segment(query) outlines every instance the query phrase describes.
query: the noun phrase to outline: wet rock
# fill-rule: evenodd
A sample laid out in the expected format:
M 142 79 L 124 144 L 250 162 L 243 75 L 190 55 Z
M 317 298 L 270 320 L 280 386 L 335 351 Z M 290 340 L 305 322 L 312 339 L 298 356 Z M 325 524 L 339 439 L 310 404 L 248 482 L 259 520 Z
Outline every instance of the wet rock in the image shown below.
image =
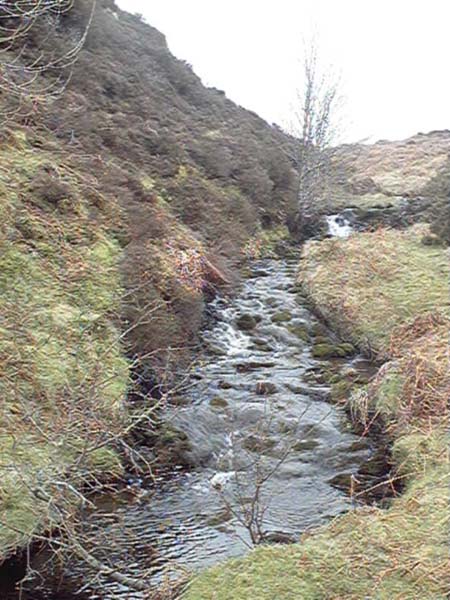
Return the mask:
M 228 389 L 232 389 L 233 387 L 233 385 L 231 383 L 224 380 L 220 380 L 217 385 L 221 389 L 227 390 Z
M 263 543 L 274 544 L 293 544 L 299 541 L 294 535 L 287 533 L 279 531 L 272 531 L 270 532 L 265 532 L 263 538 Z
M 268 353 L 276 351 L 274 350 L 276 349 L 272 346 L 268 344 L 267 345 L 255 346 L 254 346 L 251 348 L 257 350 L 260 352 Z
M 265 416 L 265 412 L 263 408 L 260 403 L 254 402 L 255 403 L 246 404 L 239 412 L 239 428 L 254 428 L 255 424 L 264 420 Z
M 309 440 L 302 440 L 295 443 L 291 448 L 295 451 L 305 451 L 312 450 L 319 446 L 319 442 L 316 440 L 313 439 Z
M 272 319 L 271 319 L 273 323 L 282 323 L 290 321 L 292 319 L 292 315 L 290 311 L 285 310 L 277 312 L 274 316 L 273 314 Z
M 284 435 L 290 433 L 292 433 L 296 431 L 298 427 L 298 423 L 296 419 L 291 421 L 282 421 L 279 425 L 278 429 L 280 433 Z
M 270 382 L 259 382 L 256 384 L 255 393 L 258 395 L 271 395 L 277 393 L 278 389 L 276 385 L 274 383 Z
M 294 293 L 300 295 L 304 294 L 303 293 L 303 288 L 301 284 L 296 283 L 288 289 L 289 294 L 290 293 Z
M 259 277 L 268 277 L 272 275 L 272 273 L 263 268 L 255 268 L 253 271 L 253 275 Z
M 210 406 L 214 408 L 222 409 L 227 407 L 228 403 L 226 399 L 219 397 L 221 396 L 216 396 L 210 400 Z
M 261 437 L 252 434 L 252 435 L 247 436 L 242 445 L 246 449 L 252 452 L 261 453 L 267 452 L 267 451 L 272 449 L 276 444 L 276 440 L 270 437 L 266 436 Z
M 232 511 L 227 507 L 209 517 L 206 521 L 206 524 L 211 527 L 217 527 L 224 524 L 228 522 L 232 519 Z
M 236 320 L 236 325 L 240 330 L 245 331 L 249 331 L 254 329 L 261 320 L 261 316 L 257 315 L 254 315 L 247 313 L 240 315 Z
M 316 358 L 326 359 L 335 358 L 344 358 L 352 355 L 356 352 L 355 348 L 352 344 L 348 343 L 335 344 L 329 343 L 315 343 L 312 348 L 312 355 Z
M 227 352 L 225 348 L 219 344 L 209 343 L 208 345 L 208 349 L 211 354 L 218 356 L 226 356 Z
M 295 325 L 289 325 L 288 327 L 288 331 L 301 340 L 307 343 L 310 339 L 309 327 L 305 324 L 297 324 Z
M 311 387 L 305 385 L 287 384 L 287 387 L 292 393 L 309 397 L 309 398 L 320 401 L 325 401 L 327 398 L 329 393 L 328 390 L 324 389 L 311 388 Z
M 272 368 L 275 366 L 275 362 L 252 361 L 242 363 L 238 363 L 236 366 L 236 370 L 241 373 L 244 373 L 265 368 Z
M 352 473 L 342 473 L 335 476 L 328 480 L 329 484 L 341 490 L 348 492 L 353 488 L 354 484 L 354 477 Z
M 268 344 L 268 342 L 266 339 L 262 338 L 253 338 L 253 343 L 258 346 L 264 346 Z
M 280 300 L 275 297 L 270 297 L 265 300 L 265 304 L 270 307 L 276 306 L 279 302 L 279 301 Z
M 271 345 L 265 339 L 261 338 L 255 338 L 253 339 L 254 347 L 257 349 L 262 352 L 271 352 L 275 350 L 275 348 Z

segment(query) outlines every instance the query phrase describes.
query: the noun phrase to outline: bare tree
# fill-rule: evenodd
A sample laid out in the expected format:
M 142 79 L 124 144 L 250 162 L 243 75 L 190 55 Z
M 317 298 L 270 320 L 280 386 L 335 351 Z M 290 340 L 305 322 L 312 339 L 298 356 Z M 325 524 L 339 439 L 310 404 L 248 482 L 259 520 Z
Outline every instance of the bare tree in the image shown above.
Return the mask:
M 74 64 L 84 44 L 93 19 L 97 0 L 86 0 L 84 7 L 87 16 L 79 33 L 75 37 L 58 33 L 58 25 L 64 15 L 74 8 L 75 0 L 0 0 L 0 93 L 3 97 L 2 108 L 0 115 L 4 120 L 22 112 L 30 114 L 44 101 L 55 98 L 63 92 L 70 78 L 70 69 Z M 43 79 L 42 75 L 47 72 L 51 73 L 51 77 Z M 35 40 L 33 38 L 34 30 L 38 30 Z
M 297 214 L 295 220 L 295 231 L 302 238 L 315 212 L 317 205 L 324 199 L 332 165 L 333 145 L 337 140 L 340 130 L 339 114 L 342 103 L 342 97 L 340 91 L 340 80 L 330 68 L 324 70 L 320 63 L 317 45 L 314 40 L 305 46 L 305 56 L 303 64 L 302 84 L 298 94 L 298 107 L 294 114 L 294 122 L 291 128 L 297 140 L 294 158 L 298 174 L 297 185 Z

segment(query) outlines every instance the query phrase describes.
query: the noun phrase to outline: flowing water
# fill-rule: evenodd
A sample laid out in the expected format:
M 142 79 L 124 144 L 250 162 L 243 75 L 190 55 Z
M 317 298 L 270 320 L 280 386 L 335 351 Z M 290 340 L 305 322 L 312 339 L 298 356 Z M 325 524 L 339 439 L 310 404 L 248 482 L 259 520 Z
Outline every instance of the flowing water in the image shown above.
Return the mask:
M 333 237 L 346 238 L 350 236 L 353 230 L 349 221 L 346 217 L 341 214 L 334 214 L 326 217 L 327 226 L 329 235 Z
M 369 444 L 353 433 L 343 411 L 327 402 L 329 390 L 319 375 L 325 368 L 364 367 L 361 358 L 320 361 L 313 358 L 308 333 L 320 326 L 301 300 L 294 285 L 298 261 L 264 260 L 255 264 L 239 295 L 230 302 L 219 298 L 213 307 L 219 319 L 204 333 L 205 351 L 203 362 L 192 376 L 183 406 L 168 410 L 167 420 L 188 435 L 191 447 L 189 453 L 193 468 L 187 472 L 179 469 L 147 489 L 136 480 L 124 498 L 114 501 L 104 498 L 106 516 L 95 518 L 92 535 L 99 535 L 108 552 L 129 575 L 137 576 L 151 564 L 156 580 L 168 568 L 198 569 L 247 552 L 250 539 L 242 518 L 255 501 L 256 482 L 268 476 L 255 507 L 265 509 L 261 527 L 269 540 L 294 541 L 305 531 L 350 508 L 352 500 L 330 484 L 330 480 L 342 472 L 356 472 L 372 451 Z M 116 583 L 102 582 L 100 589 L 95 583 L 84 592 L 82 598 L 137 599 L 143 597 Z M 47 591 L 38 598 L 60 599 L 80 597 Z M 75 564 L 73 573 L 81 568 Z

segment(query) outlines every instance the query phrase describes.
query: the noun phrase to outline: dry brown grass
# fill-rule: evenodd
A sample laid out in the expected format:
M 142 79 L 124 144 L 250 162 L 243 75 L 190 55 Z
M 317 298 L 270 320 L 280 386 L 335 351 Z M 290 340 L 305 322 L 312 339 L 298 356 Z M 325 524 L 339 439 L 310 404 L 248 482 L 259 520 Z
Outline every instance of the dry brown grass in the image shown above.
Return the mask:
M 419 225 L 404 231 L 381 229 L 367 234 L 356 234 L 345 240 L 327 240 L 321 243 L 313 242 L 306 245 L 303 256 L 300 280 L 317 309 L 337 330 L 367 351 L 388 355 L 391 334 L 399 324 L 415 319 L 419 315 L 438 311 L 445 315 L 450 315 L 449 277 L 449 265 L 446 250 L 440 247 L 428 247 L 421 244 L 422 235 L 428 230 L 427 226 Z

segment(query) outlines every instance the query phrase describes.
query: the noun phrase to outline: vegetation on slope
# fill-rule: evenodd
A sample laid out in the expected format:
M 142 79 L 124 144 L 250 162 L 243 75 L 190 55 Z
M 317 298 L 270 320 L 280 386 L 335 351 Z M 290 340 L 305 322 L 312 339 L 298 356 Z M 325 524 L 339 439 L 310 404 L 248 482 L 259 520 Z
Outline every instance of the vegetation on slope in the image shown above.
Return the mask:
M 335 239 L 309 243 L 303 251 L 301 281 L 309 296 L 323 317 L 327 320 L 343 335 L 367 351 L 382 352 L 387 350 L 391 334 L 397 325 L 417 316 L 437 309 L 450 316 L 450 304 L 447 254 L 442 247 L 423 245 L 422 240 L 428 229 L 424 224 L 403 231 L 384 229 L 361 235 L 354 235 L 344 242 Z
M 2 454 L 0 522 L 0 561 L 17 546 L 22 546 L 57 522 L 62 513 L 78 502 L 77 491 L 90 480 L 120 473 L 115 443 L 130 426 L 134 406 L 125 399 L 139 400 L 139 409 L 151 409 L 156 386 L 187 366 L 203 320 L 206 301 L 236 278 L 235 268 L 245 256 L 248 243 L 266 227 L 282 222 L 291 198 L 292 167 L 281 150 L 289 140 L 281 131 L 230 102 L 222 92 L 205 88 L 189 66 L 171 56 L 163 36 L 139 19 L 119 10 L 111 0 L 99 0 L 87 38 L 65 87 L 59 79 L 64 69 L 41 69 L 27 88 L 32 96 L 17 103 L 17 94 L 4 86 L 0 101 L 0 115 L 5 121 L 0 142 L 0 228 L 0 344 L 1 368 L 0 447 Z M 16 42 L 4 49 L 4 60 L 18 67 L 31 64 L 39 57 L 62 57 L 75 40 L 82 39 L 93 3 L 81 0 L 71 10 L 36 23 Z M 44 89 L 65 91 L 59 98 L 42 93 Z
M 421 244 L 418 229 L 405 232 L 388 231 L 356 235 L 345 241 L 333 240 L 307 246 L 302 266 L 302 278 L 315 304 L 338 329 L 367 348 L 367 341 L 389 360 L 365 390 L 359 390 L 350 400 L 354 418 L 368 430 L 375 420 L 381 421 L 392 440 L 396 477 L 405 484 L 403 494 L 395 499 L 388 510 L 372 507 L 360 508 L 336 519 L 329 525 L 305 535 L 301 544 L 285 547 L 259 548 L 243 559 L 234 560 L 206 571 L 192 581 L 185 594 L 186 600 L 226 600 L 258 598 L 358 600 L 362 597 L 380 600 L 423 598 L 429 600 L 445 600 L 450 590 L 450 559 L 448 551 L 448 533 L 450 463 L 448 439 L 450 385 L 448 344 L 450 325 L 448 310 L 448 268 L 444 269 L 446 257 L 444 249 L 432 249 Z M 409 252 L 413 252 L 409 272 L 403 262 Z M 388 310 L 384 320 L 378 310 Z M 398 252 L 398 265 L 394 262 L 395 248 Z
M 1 205 L 0 256 L 0 307 L 1 311 L 0 360 L 1 377 L 0 444 L 2 459 L 0 526 L 0 557 L 29 540 L 32 533 L 41 532 L 55 516 L 50 498 L 64 491 L 58 488 L 69 468 L 77 466 L 75 479 L 79 481 L 120 473 L 120 464 L 107 443 L 126 421 L 124 401 L 128 383 L 128 363 L 124 356 L 118 318 L 123 291 L 119 275 L 120 247 L 112 232 L 122 216 L 117 204 L 99 208 L 101 198 L 93 189 L 94 182 L 84 179 L 63 156 L 31 146 L 24 132 L 17 131 L 5 137 L 0 148 L 1 159 L 0 182 Z

